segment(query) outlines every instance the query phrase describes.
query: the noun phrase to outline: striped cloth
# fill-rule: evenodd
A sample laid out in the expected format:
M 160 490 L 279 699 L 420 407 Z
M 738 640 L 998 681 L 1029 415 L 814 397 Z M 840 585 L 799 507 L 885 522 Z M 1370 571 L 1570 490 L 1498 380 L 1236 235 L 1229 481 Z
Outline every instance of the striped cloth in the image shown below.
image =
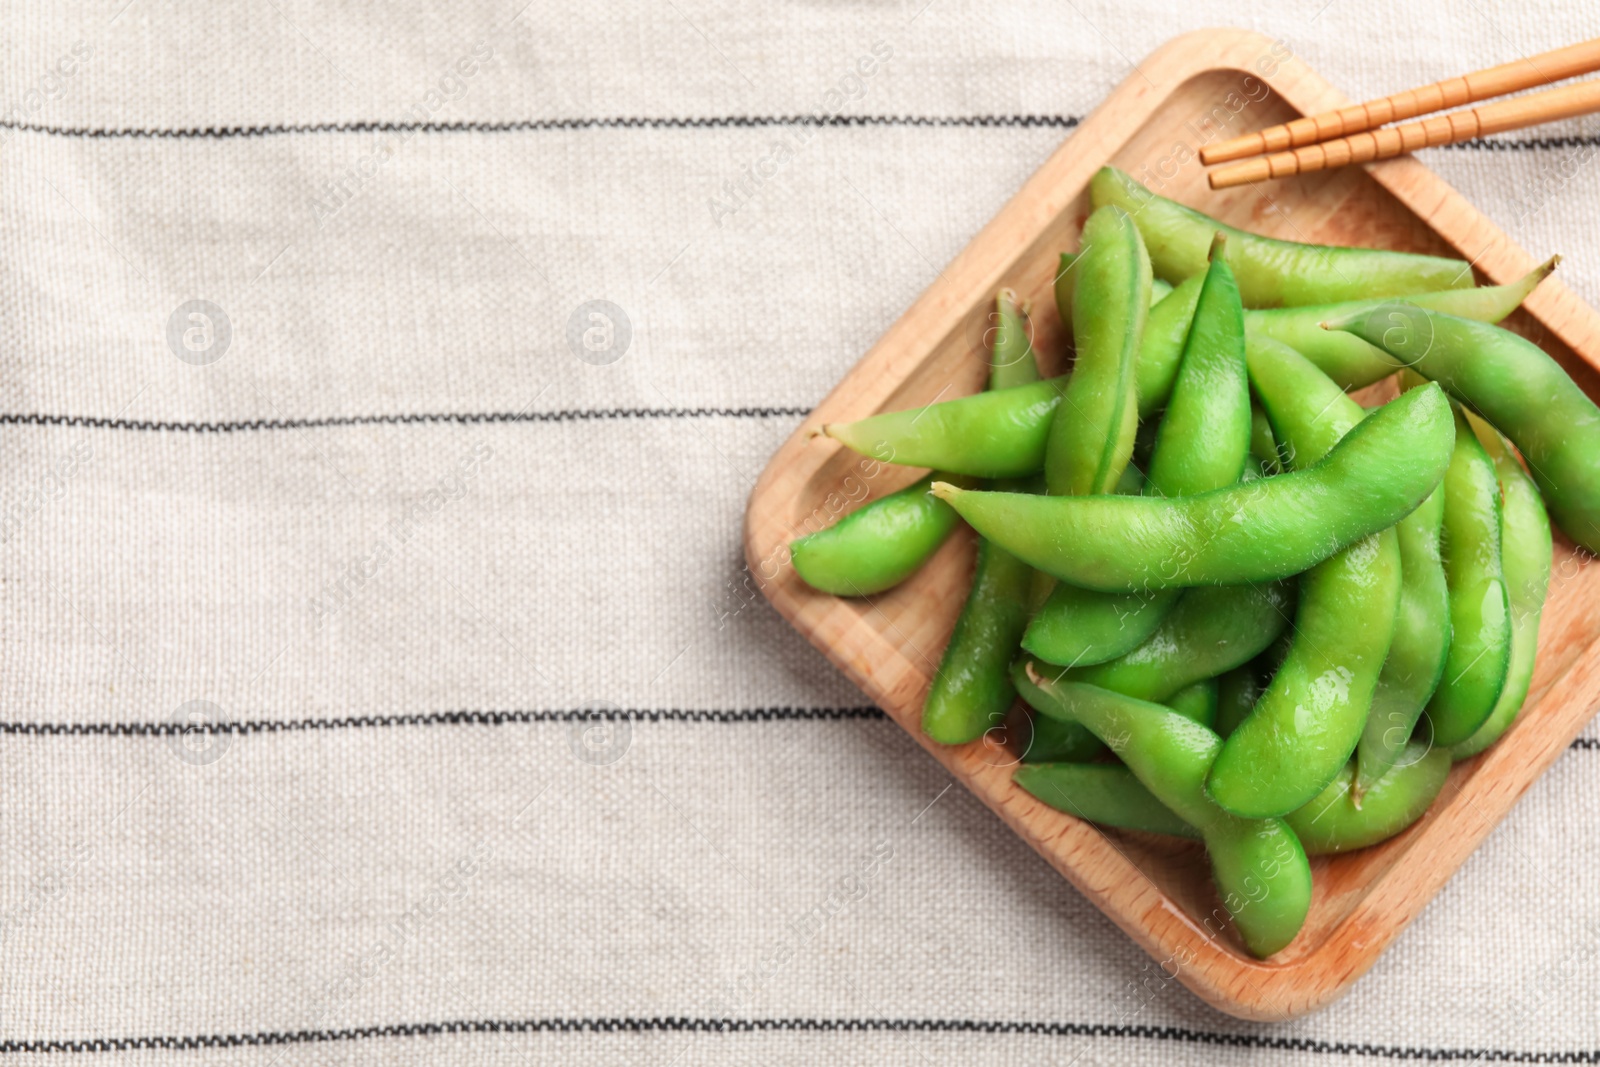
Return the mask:
M 204 4 L 68 1 L 6 6 L 0 56 L 0 398 L 0 1060 L 29 1064 L 1102 1064 L 1321 1063 L 1394 1057 L 1593 1063 L 1600 1055 L 1600 762 L 1595 733 L 1561 760 L 1348 999 L 1303 1021 L 1251 1025 L 1212 1012 L 1175 984 L 854 691 L 767 608 L 741 571 L 740 516 L 754 477 L 798 421 L 1096 103 L 1165 37 L 1212 23 L 1243 23 L 1279 39 L 1357 98 L 1600 34 L 1593 6 L 1409 5 L 1403 30 L 1372 0 L 970 4 L 959 0 L 736 6 L 704 3 Z M 1600 126 L 1585 122 L 1426 154 L 1426 160 L 1534 253 L 1564 252 L 1567 284 L 1600 300 Z

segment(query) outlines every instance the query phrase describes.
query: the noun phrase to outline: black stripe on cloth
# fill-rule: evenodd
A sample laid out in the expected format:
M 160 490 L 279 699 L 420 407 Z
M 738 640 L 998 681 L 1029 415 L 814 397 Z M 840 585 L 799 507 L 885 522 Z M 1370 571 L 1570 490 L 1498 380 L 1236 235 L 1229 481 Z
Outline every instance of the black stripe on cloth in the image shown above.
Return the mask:
M 501 133 L 609 129 L 707 129 L 799 126 L 818 127 L 977 127 L 1074 128 L 1081 120 L 1077 116 L 1034 114 L 952 116 L 795 114 L 783 115 L 665 116 L 614 116 L 483 121 L 419 122 L 372 120 L 308 123 L 163 128 L 135 127 L 72 127 L 0 122 L 0 127 L 52 136 L 77 138 L 222 139 L 325 133 Z
M 0 128 L 59 137 L 99 139 L 229 139 L 303 134 L 386 133 L 501 133 L 619 129 L 659 129 L 684 130 L 797 126 L 830 127 L 1060 128 L 1069 129 L 1081 124 L 1079 116 L 1042 114 L 1007 114 L 959 116 L 790 114 L 786 115 L 655 116 L 612 116 L 481 121 L 421 122 L 366 120 L 310 123 L 179 127 L 174 128 L 61 126 L 0 122 Z M 1513 151 L 1600 146 L 1600 135 L 1533 138 L 1479 138 L 1443 146 L 1460 150 Z
M 55 736 L 168 736 L 191 732 L 209 732 L 247 734 L 416 726 L 495 726 L 544 722 L 603 721 L 742 723 L 800 721 L 884 720 L 885 714 L 877 707 L 811 707 L 778 706 L 747 709 L 627 709 L 611 708 L 532 710 L 463 710 L 427 713 L 283 720 L 253 719 L 214 724 L 179 724 L 168 721 L 88 723 L 0 721 L 0 734 Z
M 805 417 L 812 409 L 798 406 L 772 407 L 613 408 L 599 409 L 571 409 L 537 412 L 434 412 L 205 422 L 140 420 L 91 416 L 32 413 L 0 413 L 0 425 L 60 426 L 141 431 L 196 433 L 222 433 L 376 425 L 439 424 L 549 423 L 618 420 L 709 418 L 758 418 Z
M 246 734 L 421 726 L 494 726 L 548 722 L 611 721 L 739 724 L 765 722 L 873 720 L 888 719 L 881 709 L 871 706 L 839 707 L 778 706 L 746 709 L 642 709 L 594 708 L 535 710 L 467 710 L 389 715 L 373 715 L 280 720 L 254 719 L 215 724 L 125 721 L 93 723 L 0 721 L 0 735 L 153 737 L 195 732 Z M 1570 750 L 1600 750 L 1600 738 L 1580 737 L 1569 743 Z
M 1531 138 L 1479 138 L 1438 146 L 1443 148 L 1494 151 L 1521 151 L 1600 146 L 1600 135 L 1562 136 Z
M 462 1020 L 377 1026 L 336 1030 L 268 1031 L 234 1034 L 0 1041 L 0 1053 L 100 1053 L 139 1050 L 188 1050 L 468 1034 L 556 1033 L 580 1034 L 688 1032 L 729 1034 L 786 1032 L 841 1033 L 933 1033 L 1137 1039 L 1222 1047 L 1407 1060 L 1579 1064 L 1600 1062 L 1600 1052 L 1592 1050 L 1549 1052 L 1502 1049 L 1431 1048 L 1218 1032 L 1164 1026 L 951 1019 L 840 1019 L 812 1018 L 720 1019 L 705 1017 L 620 1017 Z

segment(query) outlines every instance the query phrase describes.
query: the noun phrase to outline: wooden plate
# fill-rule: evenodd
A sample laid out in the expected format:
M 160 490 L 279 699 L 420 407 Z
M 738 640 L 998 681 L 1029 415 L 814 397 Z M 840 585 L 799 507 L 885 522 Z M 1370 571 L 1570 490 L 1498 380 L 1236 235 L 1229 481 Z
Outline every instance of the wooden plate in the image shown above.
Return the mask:
M 1409 158 L 1217 193 L 1208 190 L 1195 153 L 1202 143 L 1349 103 L 1279 43 L 1239 30 L 1209 30 L 1178 37 L 1157 51 L 1069 138 L 826 399 L 774 457 L 753 492 L 746 517 L 746 554 L 752 573 L 775 607 L 1002 819 L 1185 985 L 1213 1006 L 1245 1019 L 1283 1019 L 1315 1010 L 1340 996 L 1413 919 L 1540 773 L 1567 748 L 1600 701 L 1600 658 L 1591 647 L 1600 632 L 1600 572 L 1559 533 L 1533 688 L 1523 714 L 1501 743 L 1457 768 L 1429 814 L 1406 833 L 1376 848 L 1313 862 L 1316 887 L 1309 919 L 1296 942 L 1267 962 L 1251 959 L 1211 915 L 1222 916 L 1199 848 L 1131 833 L 1106 832 L 1043 805 L 1012 784 L 1008 750 L 987 741 L 946 749 L 924 739 L 918 726 L 922 702 L 969 583 L 973 538 L 954 537 L 912 581 L 874 599 L 846 600 L 811 592 L 786 564 L 788 541 L 923 473 L 873 463 L 814 433 L 823 422 L 849 420 L 978 391 L 986 374 L 984 335 L 995 290 L 1008 285 L 1033 302 L 1037 349 L 1048 359 L 1063 346 L 1050 288 L 1059 251 L 1076 249 L 1092 174 L 1108 161 L 1140 177 L 1153 189 L 1256 232 L 1298 240 L 1386 247 L 1467 257 L 1488 282 L 1508 282 L 1532 267 L 1533 259 L 1424 166 Z M 1600 316 L 1551 278 L 1507 324 L 1544 346 L 1592 396 L 1600 396 Z

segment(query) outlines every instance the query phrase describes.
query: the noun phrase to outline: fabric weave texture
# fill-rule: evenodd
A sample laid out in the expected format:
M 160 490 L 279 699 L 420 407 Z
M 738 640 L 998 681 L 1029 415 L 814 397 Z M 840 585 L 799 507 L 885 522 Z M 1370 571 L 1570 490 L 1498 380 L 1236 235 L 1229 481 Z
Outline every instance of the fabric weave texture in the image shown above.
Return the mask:
M 744 583 L 739 529 L 753 479 L 796 424 L 1136 62 L 1173 34 L 1213 24 L 1247 25 L 1281 41 L 1354 98 L 1369 97 L 1600 34 L 1594 5 L 1410 4 L 1403 15 L 1370 0 L 1017 3 L 812 1 L 790 5 L 555 3 L 175 5 L 168 0 L 5 4 L 0 49 L 0 955 L 0 1062 L 183 1064 L 1273 1064 L 1404 1058 L 1590 1062 L 1600 1059 L 1600 732 L 1565 754 L 1350 996 L 1315 1017 L 1249 1024 L 1210 1011 L 1175 983 L 854 690 Z M 1600 301 L 1600 123 L 1584 120 L 1421 156 L 1534 255 L 1562 252 L 1566 284 Z

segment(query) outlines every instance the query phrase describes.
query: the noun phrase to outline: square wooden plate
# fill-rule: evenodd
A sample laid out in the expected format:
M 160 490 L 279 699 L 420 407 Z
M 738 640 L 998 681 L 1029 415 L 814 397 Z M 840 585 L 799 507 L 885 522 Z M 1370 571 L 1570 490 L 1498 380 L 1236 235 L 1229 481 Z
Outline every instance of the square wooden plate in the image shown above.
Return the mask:
M 1503 741 L 1457 768 L 1429 814 L 1409 831 L 1378 847 L 1313 862 L 1316 889 L 1307 925 L 1293 944 L 1269 961 L 1253 960 L 1209 918 L 1218 906 L 1199 847 L 1099 829 L 1042 804 L 1012 784 L 1009 751 L 987 740 L 949 749 L 929 742 L 918 729 L 922 700 L 968 588 L 973 538 L 954 537 L 910 582 L 876 598 L 849 600 L 814 593 L 787 566 L 787 543 L 874 496 L 898 489 L 922 473 L 874 464 L 813 433 L 821 425 L 979 391 L 986 374 L 984 335 L 995 291 L 1008 285 L 1033 304 L 1037 348 L 1047 360 L 1063 348 L 1051 291 L 1058 253 L 1076 248 L 1092 174 L 1106 162 L 1124 168 L 1160 192 L 1253 231 L 1296 240 L 1365 245 L 1464 256 L 1492 283 L 1510 281 L 1532 267 L 1533 259 L 1418 161 L 1405 159 L 1217 193 L 1208 190 L 1196 153 L 1202 143 L 1349 103 L 1280 44 L 1245 30 L 1207 30 L 1178 37 L 1158 50 L 1067 140 L 824 401 L 774 457 L 752 494 L 746 518 L 746 554 L 752 573 L 775 607 L 990 808 L 1176 977 L 1211 1005 L 1245 1019 L 1283 1019 L 1315 1010 L 1340 996 L 1412 920 L 1542 771 L 1568 747 L 1599 701 L 1600 572 L 1559 533 L 1534 682 L 1525 710 Z M 1540 287 L 1508 325 L 1544 346 L 1592 396 L 1600 396 L 1600 317 L 1554 278 Z

